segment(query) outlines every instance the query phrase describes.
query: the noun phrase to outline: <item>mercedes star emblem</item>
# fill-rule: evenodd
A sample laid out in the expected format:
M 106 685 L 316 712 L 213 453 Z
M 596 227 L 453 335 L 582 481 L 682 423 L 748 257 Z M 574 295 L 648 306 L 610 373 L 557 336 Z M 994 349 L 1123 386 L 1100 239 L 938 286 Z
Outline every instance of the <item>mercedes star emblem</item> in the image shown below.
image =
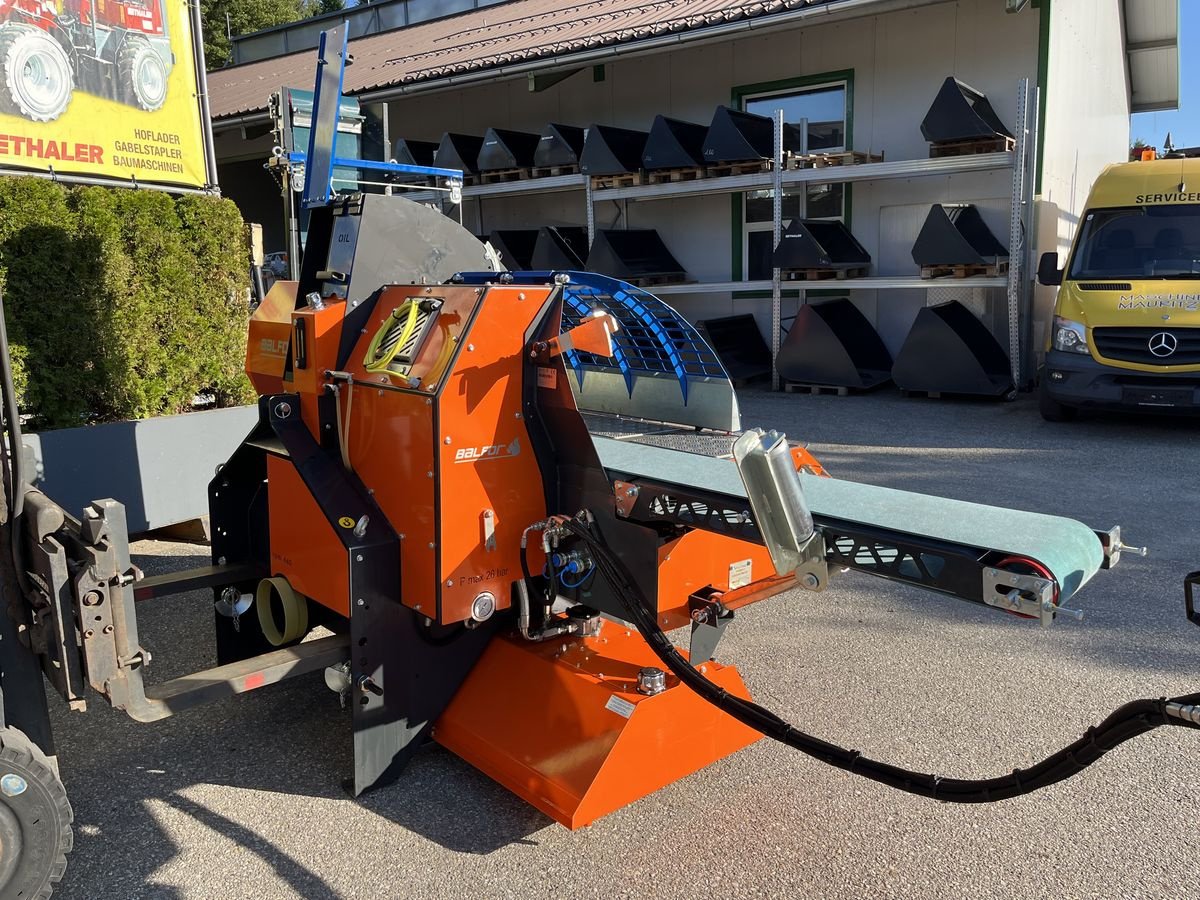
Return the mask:
M 1160 332 L 1153 335 L 1148 342 L 1148 348 L 1153 355 L 1160 358 L 1170 356 L 1175 353 L 1178 347 L 1178 340 L 1172 333 L 1166 332 Z

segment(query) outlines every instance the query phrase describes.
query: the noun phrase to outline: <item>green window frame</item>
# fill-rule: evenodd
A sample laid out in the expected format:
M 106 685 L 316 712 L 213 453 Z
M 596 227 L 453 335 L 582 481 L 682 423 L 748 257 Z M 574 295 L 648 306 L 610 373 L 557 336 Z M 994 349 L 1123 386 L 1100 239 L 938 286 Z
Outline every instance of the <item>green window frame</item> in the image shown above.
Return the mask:
M 845 150 L 853 149 L 853 121 L 854 69 L 846 69 L 773 81 L 734 86 L 731 91 L 731 108 L 744 109 L 747 101 L 761 97 L 841 84 L 845 86 Z M 745 193 L 731 194 L 731 254 L 730 281 L 744 281 L 746 230 Z M 851 185 L 845 184 L 843 188 L 843 219 L 849 226 L 852 204 Z M 738 292 L 734 297 L 755 297 L 764 296 L 761 292 Z

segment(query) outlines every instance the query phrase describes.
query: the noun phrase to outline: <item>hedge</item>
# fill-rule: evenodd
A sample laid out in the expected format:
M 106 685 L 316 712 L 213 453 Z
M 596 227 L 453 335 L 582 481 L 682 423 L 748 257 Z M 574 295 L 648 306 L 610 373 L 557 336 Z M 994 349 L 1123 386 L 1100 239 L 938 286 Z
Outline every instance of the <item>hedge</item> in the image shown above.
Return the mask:
M 219 406 L 251 402 L 253 393 L 243 371 L 247 323 L 248 258 L 240 213 L 230 201 L 200 196 L 173 197 L 158 191 L 69 186 L 34 178 L 0 177 L 0 276 L 19 401 L 33 428 L 48 429 L 177 413 L 192 409 L 197 395 L 212 394 Z

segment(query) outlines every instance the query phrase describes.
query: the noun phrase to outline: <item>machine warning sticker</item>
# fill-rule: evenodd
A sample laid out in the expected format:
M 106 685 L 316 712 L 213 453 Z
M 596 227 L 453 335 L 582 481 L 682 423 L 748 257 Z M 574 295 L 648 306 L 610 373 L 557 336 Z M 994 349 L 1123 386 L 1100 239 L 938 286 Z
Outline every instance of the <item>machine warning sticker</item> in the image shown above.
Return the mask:
M 538 367 L 537 372 L 537 381 L 538 387 L 552 390 L 557 388 L 557 369 L 549 367 Z
M 338 519 L 339 526 L 345 529 L 353 528 L 355 524 L 355 520 L 348 516 L 343 516 Z
M 732 590 L 749 585 L 752 581 L 752 559 L 746 559 L 730 563 L 729 568 L 729 589 Z
M 614 694 L 610 696 L 609 700 L 605 703 L 605 708 L 627 719 L 630 718 L 636 708 L 634 704 Z

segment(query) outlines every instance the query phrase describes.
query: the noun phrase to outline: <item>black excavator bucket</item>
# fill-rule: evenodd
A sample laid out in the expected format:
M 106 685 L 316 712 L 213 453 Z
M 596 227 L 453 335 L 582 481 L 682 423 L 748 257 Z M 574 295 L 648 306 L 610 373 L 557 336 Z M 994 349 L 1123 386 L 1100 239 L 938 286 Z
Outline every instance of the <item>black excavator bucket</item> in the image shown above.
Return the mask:
M 1010 394 L 1014 388 L 1008 356 L 984 324 L 969 310 L 956 300 L 940 305 L 921 309 L 893 365 L 892 378 L 901 390 L 934 394 L 972 395 L 997 398 Z
M 550 123 L 541 131 L 537 148 L 534 153 L 533 162 L 534 167 L 570 167 L 579 165 L 585 139 L 585 130 L 580 127 Z
M 528 168 L 534 166 L 534 156 L 540 140 L 539 134 L 493 128 L 489 128 L 485 133 L 480 151 L 477 157 L 477 170 L 483 172 Z
M 657 231 L 652 229 L 597 231 L 587 261 L 586 270 L 603 274 L 626 281 L 648 278 L 685 278 L 687 273 L 666 247 Z
M 393 142 L 393 158 L 399 163 L 411 165 L 430 167 L 434 166 L 435 155 L 439 145 L 435 142 L 406 139 L 401 139 Z
M 434 161 L 438 167 L 462 170 L 467 175 L 478 174 L 478 158 L 484 138 L 478 136 L 447 132 L 441 138 Z
M 642 165 L 647 170 L 658 170 L 702 166 L 704 161 L 703 148 L 708 128 L 703 125 L 658 115 L 655 119 L 648 136 L 642 155 Z
M 607 126 L 593 125 L 588 129 L 580 164 L 581 171 L 590 176 L 616 175 L 639 172 L 642 165 L 642 155 L 649 135 L 645 132 Z
M 501 261 L 509 271 L 529 271 L 534 269 L 532 261 L 535 247 L 538 237 L 538 229 L 506 229 L 491 231 L 487 238 L 499 255 Z
M 943 83 L 921 124 L 921 131 L 927 141 L 939 143 L 1006 138 L 1012 139 L 1013 135 L 1003 124 L 992 108 L 985 94 L 952 77 L 948 77 Z
M 869 266 L 871 261 L 870 255 L 842 222 L 834 220 L 795 220 L 786 230 L 774 252 L 773 265 L 782 269 L 820 269 L 859 268 Z
M 552 226 L 539 229 L 531 261 L 530 268 L 535 271 L 578 270 L 585 268 L 584 263 L 588 253 L 586 229 L 576 226 Z
M 708 129 L 702 149 L 704 162 L 711 164 L 751 161 L 774 158 L 773 133 L 773 123 L 770 118 L 722 106 L 718 106 Z M 802 133 L 797 126 L 785 123 L 783 131 L 784 151 L 802 152 L 804 148 Z
M 865 390 L 881 386 L 891 380 L 892 358 L 886 347 L 869 321 L 849 300 L 844 298 L 801 306 L 781 347 L 775 364 L 781 378 L 797 383 L 836 386 Z
M 709 344 L 716 353 L 730 378 L 736 382 L 770 375 L 770 352 L 753 315 L 743 314 L 702 321 L 698 323 Z
M 920 266 L 991 265 L 1008 256 L 1007 250 L 992 233 L 973 204 L 933 204 L 912 249 L 912 258 Z

